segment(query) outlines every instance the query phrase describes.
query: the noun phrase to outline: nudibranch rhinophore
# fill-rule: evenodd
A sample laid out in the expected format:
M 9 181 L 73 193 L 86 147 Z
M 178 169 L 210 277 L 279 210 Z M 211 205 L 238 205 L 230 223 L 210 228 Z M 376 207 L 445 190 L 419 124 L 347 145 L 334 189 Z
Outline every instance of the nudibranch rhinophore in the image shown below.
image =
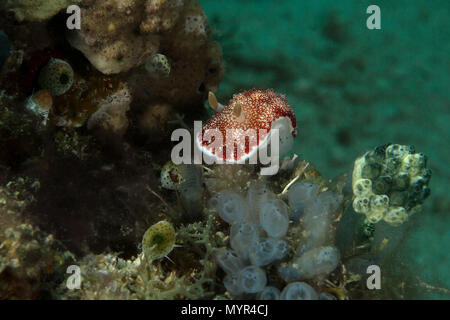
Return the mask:
M 274 90 L 252 89 L 247 91 L 234 95 L 227 106 L 220 105 L 215 98 L 214 94 L 210 93 L 209 98 L 210 104 L 217 112 L 204 126 L 197 135 L 195 141 L 196 147 L 200 149 L 204 155 L 212 159 L 217 163 L 242 163 L 256 155 L 261 148 L 267 148 L 271 141 L 270 136 L 278 129 L 279 152 L 280 156 L 290 151 L 297 133 L 296 117 L 292 108 L 286 99 L 285 95 L 277 94 Z

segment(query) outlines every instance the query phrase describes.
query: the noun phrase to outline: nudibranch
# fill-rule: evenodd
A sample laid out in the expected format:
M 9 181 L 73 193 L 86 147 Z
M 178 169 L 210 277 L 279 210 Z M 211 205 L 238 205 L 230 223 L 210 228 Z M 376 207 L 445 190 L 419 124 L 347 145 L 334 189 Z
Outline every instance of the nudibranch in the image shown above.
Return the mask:
M 297 134 L 297 128 L 296 117 L 292 108 L 286 99 L 285 95 L 277 94 L 274 90 L 252 89 L 233 96 L 228 105 L 224 106 L 218 103 L 213 93 L 208 94 L 210 106 L 218 112 L 208 120 L 196 137 L 195 141 L 196 147 L 200 149 L 204 155 L 211 158 L 218 163 L 243 163 L 254 156 L 260 148 L 267 147 L 270 143 L 270 137 L 274 130 L 278 128 L 279 146 L 279 156 L 289 152 L 293 145 L 293 140 Z M 221 137 L 221 141 L 217 141 L 217 136 Z

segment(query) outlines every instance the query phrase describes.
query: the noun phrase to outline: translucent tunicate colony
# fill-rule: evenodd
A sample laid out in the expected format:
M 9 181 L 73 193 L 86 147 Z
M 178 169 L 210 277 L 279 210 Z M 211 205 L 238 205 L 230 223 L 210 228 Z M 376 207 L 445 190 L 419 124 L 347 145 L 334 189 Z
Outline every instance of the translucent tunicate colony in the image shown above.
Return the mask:
M 209 202 L 211 207 L 215 208 L 218 212 L 220 217 L 225 221 L 230 224 L 241 221 L 248 213 L 247 203 L 244 198 L 237 193 L 230 190 L 226 190 L 217 194 L 211 198 Z
M 304 210 L 308 202 L 309 202 L 315 199 L 319 191 L 318 185 L 311 183 L 299 183 L 291 187 L 289 194 L 289 204 L 293 212 L 292 213 L 295 219 L 299 218 L 301 214 Z
M 326 247 L 321 247 L 312 249 L 305 252 L 299 257 L 294 260 L 290 269 L 286 272 L 282 269 L 280 269 L 280 273 L 286 282 L 287 281 L 302 280 L 311 279 L 318 275 L 324 274 L 324 275 L 328 274 L 336 268 L 339 262 L 340 257 L 337 249 L 333 247 L 328 246 Z
M 261 268 L 254 266 L 248 266 L 238 272 L 238 284 L 241 289 L 246 293 L 255 293 L 259 292 L 263 290 L 267 282 L 266 274 Z
M 285 235 L 287 231 L 289 222 L 288 210 L 286 205 L 283 201 L 279 200 L 272 200 L 264 203 L 261 208 L 259 215 L 260 223 L 262 227 L 270 237 L 279 238 Z
M 223 190 L 212 197 L 209 202 L 210 207 L 216 211 L 219 217 L 230 225 L 230 249 L 222 248 L 217 251 L 216 256 L 219 265 L 225 272 L 224 285 L 227 291 L 234 296 L 253 295 L 259 299 L 282 299 L 286 300 L 299 299 L 318 299 L 318 292 L 307 283 L 295 281 L 307 281 L 320 277 L 325 277 L 337 267 L 340 261 L 340 252 L 333 244 L 333 236 L 334 232 L 333 221 L 338 213 L 342 203 L 342 197 L 329 190 L 321 192 L 318 185 L 309 182 L 292 185 L 288 193 L 289 206 L 263 184 L 253 184 L 245 195 L 233 190 Z M 267 270 L 276 270 L 278 276 L 287 284 L 284 288 L 270 278 Z

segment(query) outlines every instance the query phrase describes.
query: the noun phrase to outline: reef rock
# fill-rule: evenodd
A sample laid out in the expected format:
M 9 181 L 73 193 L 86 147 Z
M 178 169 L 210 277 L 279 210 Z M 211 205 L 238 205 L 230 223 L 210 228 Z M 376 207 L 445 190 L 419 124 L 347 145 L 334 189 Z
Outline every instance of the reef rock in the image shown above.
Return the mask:
M 183 42 L 181 37 L 171 38 L 174 43 L 182 43 L 189 47 L 201 47 L 203 42 L 208 39 L 207 27 L 208 27 L 206 18 L 200 7 L 195 1 L 171 0 L 139 0 L 103 1 L 98 0 L 94 1 L 85 1 L 81 2 L 82 25 L 81 30 L 76 30 L 68 34 L 68 39 L 72 46 L 81 51 L 98 70 L 105 74 L 115 74 L 128 71 L 134 67 L 142 65 L 152 56 L 158 53 L 161 41 L 174 31 L 180 36 L 179 28 L 183 30 L 183 35 L 189 35 Z M 198 41 L 191 41 L 194 36 Z
M 201 7 L 196 0 L 145 0 L 107 1 L 94 0 L 81 2 L 82 25 L 81 30 L 74 30 L 67 33 L 67 39 L 72 46 L 81 51 L 93 66 L 104 74 L 117 74 L 132 71 L 127 75 L 130 86 L 140 100 L 162 100 L 176 107 L 186 107 L 201 103 L 205 100 L 208 92 L 216 90 L 224 74 L 224 66 L 220 46 L 208 38 L 210 33 L 207 19 Z M 161 74 L 148 69 L 148 65 L 154 65 L 155 57 L 163 57 L 165 73 Z
M 157 52 L 159 44 L 159 40 L 157 36 L 153 34 L 138 32 L 142 17 L 142 13 L 144 6 L 144 1 L 136 1 L 132 0 L 120 1 L 106 1 L 84 1 L 81 8 L 82 22 L 81 30 L 76 30 L 69 33 L 68 39 L 72 46 L 83 52 L 90 62 L 100 71 L 105 74 L 115 74 L 126 71 L 145 62 L 145 59 Z
M 33 21 L 35 22 L 44 21 L 52 17 L 62 10 L 66 8 L 71 4 L 75 4 L 79 1 L 63 0 L 7 0 L 6 7 L 9 10 L 13 11 L 17 20 L 21 22 L 22 21 Z

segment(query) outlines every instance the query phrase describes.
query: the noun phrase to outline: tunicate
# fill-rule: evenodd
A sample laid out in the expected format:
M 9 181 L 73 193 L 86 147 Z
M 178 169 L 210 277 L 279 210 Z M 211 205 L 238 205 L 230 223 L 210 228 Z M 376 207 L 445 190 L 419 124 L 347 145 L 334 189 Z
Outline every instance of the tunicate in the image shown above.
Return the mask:
M 299 272 L 299 280 L 307 279 L 311 279 L 319 275 L 329 274 L 331 272 L 337 267 L 340 258 L 339 251 L 334 247 L 328 246 L 311 249 L 307 251 L 300 257 L 295 260 L 293 265 L 295 266 Z
M 337 298 L 331 294 L 326 292 L 322 292 L 319 296 L 319 300 L 337 300 Z
M 280 296 L 280 290 L 276 288 L 271 286 L 266 286 L 258 295 L 258 300 L 279 300 Z
M 148 259 L 154 260 L 162 258 L 168 255 L 172 250 L 175 244 L 175 239 L 176 235 L 175 230 L 173 226 L 170 222 L 163 220 L 151 226 L 145 233 L 143 237 L 142 244 L 142 249 L 145 255 Z
M 244 267 L 244 265 L 242 261 L 233 251 L 225 249 L 221 249 L 217 251 L 216 256 L 218 262 L 222 269 L 227 273 L 237 273 L 238 271 Z
M 300 276 L 299 271 L 296 267 L 291 264 L 283 264 L 278 267 L 278 273 L 283 280 L 287 282 L 294 281 L 300 279 Z
M 389 158 L 396 158 L 401 159 L 406 155 L 410 153 L 414 152 L 412 148 L 404 145 L 394 144 L 390 144 L 386 149 L 386 157 Z
M 318 296 L 315 290 L 309 285 L 303 282 L 293 282 L 288 285 L 283 289 L 281 293 L 280 300 L 314 300 L 318 299 Z
M 289 251 L 289 247 L 288 243 L 284 240 L 283 240 L 280 239 L 276 241 L 275 246 L 274 259 L 277 260 L 281 260 L 283 259 L 288 255 Z
M 266 202 L 261 206 L 260 213 L 260 222 L 262 227 L 270 237 L 277 238 L 283 237 L 287 232 L 289 221 L 288 208 L 286 204 L 282 201 L 277 199 L 278 200 L 271 200 Z
M 256 293 L 262 291 L 265 286 L 267 282 L 267 278 L 264 270 L 258 267 L 254 266 L 248 266 L 241 270 L 238 275 L 238 282 L 239 286 L 244 292 L 249 293 Z
M 298 220 L 306 205 L 310 202 L 316 199 L 319 191 L 319 187 L 313 183 L 299 183 L 292 186 L 289 190 L 289 205 L 292 210 L 292 220 Z
M 339 209 L 342 203 L 342 197 L 338 195 L 330 189 L 319 194 L 316 200 L 306 207 L 304 214 L 301 219 L 302 226 L 308 233 L 307 243 L 305 245 L 304 249 L 312 248 L 324 245 L 332 237 L 333 231 L 333 221 L 339 212 Z
M 253 185 L 249 188 L 247 197 L 248 203 L 252 205 L 249 209 L 249 213 L 246 219 L 247 221 L 255 224 L 259 224 L 259 214 L 262 204 L 269 200 L 275 199 L 275 196 L 265 184 L 258 182 Z
M 355 184 L 353 188 L 354 194 L 358 196 L 364 196 L 368 194 L 372 189 L 372 184 L 371 180 L 367 179 L 359 179 Z
M 246 200 L 240 195 L 238 193 L 231 190 L 225 190 L 215 195 L 215 196 L 210 199 L 209 203 L 211 207 L 215 208 L 218 212 L 220 217 L 225 221 L 230 224 L 241 221 L 248 213 L 248 208 Z
M 257 242 L 252 248 L 250 252 L 250 260 L 253 265 L 260 266 L 265 266 L 269 264 L 275 260 L 276 248 L 275 249 L 276 240 L 272 238 L 265 238 Z
M 232 294 L 235 295 L 239 295 L 243 293 L 243 291 L 239 284 L 238 274 L 229 274 L 225 276 L 224 281 L 224 285 L 227 290 L 228 291 Z
M 352 176 L 352 184 L 354 196 L 353 201 L 354 211 L 365 215 L 367 222 L 376 223 L 383 220 L 391 225 L 398 225 L 408 220 L 409 216 L 420 209 L 419 206 L 430 193 L 428 185 L 431 175 L 431 170 L 426 168 L 427 158 L 423 153 L 415 153 L 415 147 L 396 144 L 386 144 L 368 152 L 363 156 L 355 160 L 355 164 Z M 379 173 L 377 168 L 381 169 Z
M 239 222 L 231 225 L 230 236 L 230 241 L 231 247 L 235 250 L 239 257 L 245 261 L 248 261 L 250 248 L 258 241 L 258 234 L 255 226 L 247 222 Z

